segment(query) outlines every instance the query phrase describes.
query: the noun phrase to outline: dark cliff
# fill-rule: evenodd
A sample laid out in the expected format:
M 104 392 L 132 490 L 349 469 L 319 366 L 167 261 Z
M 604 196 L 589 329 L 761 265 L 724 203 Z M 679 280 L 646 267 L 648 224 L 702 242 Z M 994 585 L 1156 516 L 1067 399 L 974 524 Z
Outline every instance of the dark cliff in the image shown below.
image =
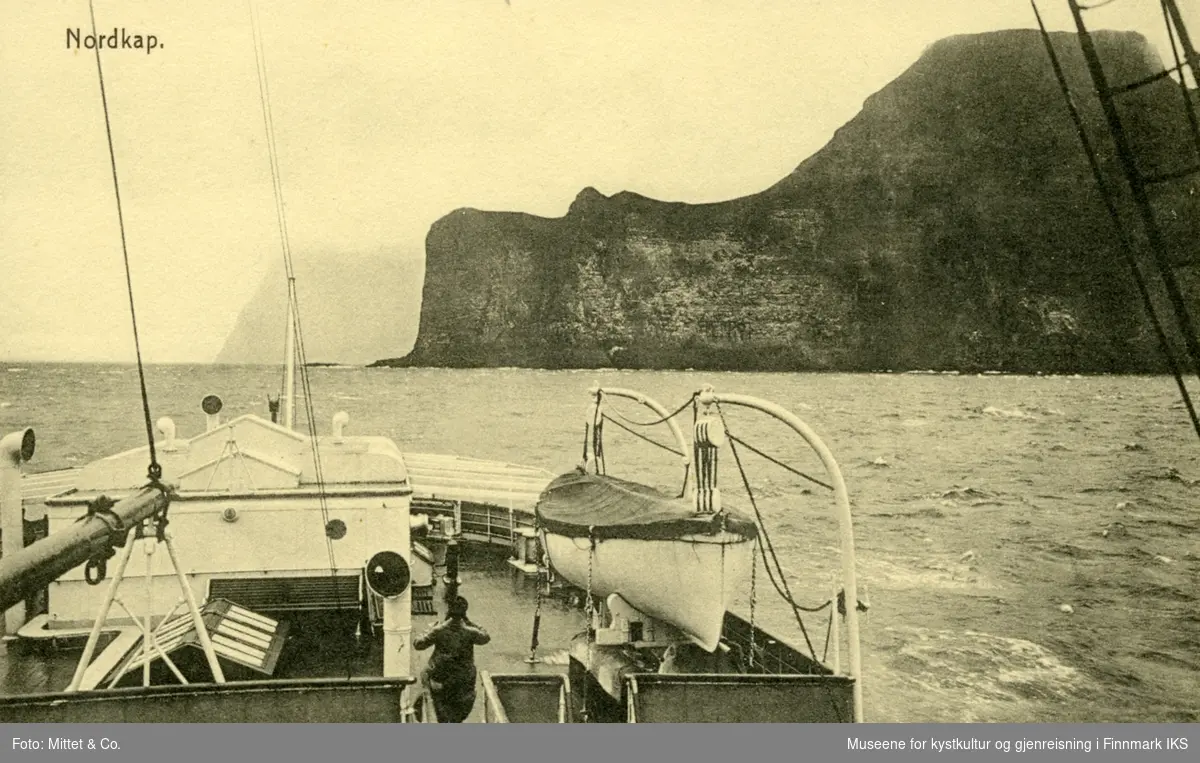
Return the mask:
M 460 209 L 435 222 L 427 237 L 426 274 L 418 340 L 411 355 L 387 365 L 587 367 L 728 368 L 752 370 L 991 369 L 1018 371 L 1141 371 L 1162 369 L 1161 357 L 1037 33 L 1023 30 L 951 38 L 935 44 L 906 72 L 866 101 L 861 112 L 823 148 L 776 185 L 754 196 L 708 205 L 659 202 L 626 192 L 609 197 L 585 188 L 562 219 Z M 1169 80 L 1124 96 L 1120 105 L 1144 171 L 1173 169 L 1196 162 L 1177 84 Z M 1112 187 L 1126 190 L 1074 35 L 1055 34 L 1054 41 Z M 1156 202 L 1178 258 L 1200 238 L 1200 196 L 1193 180 L 1156 188 Z M 1142 37 L 1124 32 L 1094 35 L 1112 82 L 1133 81 L 1162 67 Z M 1121 207 L 1135 220 L 1125 197 Z

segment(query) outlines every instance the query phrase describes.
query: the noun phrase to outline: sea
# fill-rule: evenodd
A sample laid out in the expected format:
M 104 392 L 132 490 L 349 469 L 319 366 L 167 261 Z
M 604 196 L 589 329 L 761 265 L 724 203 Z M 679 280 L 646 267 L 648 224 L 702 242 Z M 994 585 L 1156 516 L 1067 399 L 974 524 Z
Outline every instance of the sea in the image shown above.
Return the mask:
M 404 451 L 449 453 L 566 471 L 579 461 L 592 385 L 638 389 L 674 411 L 702 387 L 761 397 L 793 411 L 826 442 L 841 466 L 851 497 L 861 590 L 864 694 L 867 720 L 886 722 L 1199 721 L 1200 699 L 1200 446 L 1171 378 L 1152 376 L 1041 376 L 925 374 L 792 374 L 499 369 L 463 370 L 320 367 L 308 369 L 310 399 L 300 400 L 301 426 L 308 408 L 322 433 L 340 410 L 350 415 L 347 433 L 390 436 Z M 38 445 L 29 472 L 65 468 L 145 444 L 137 371 L 129 365 L 23 364 L 0 364 L 0 434 L 31 425 Z M 839 561 L 837 526 L 830 491 L 743 447 L 737 452 L 797 601 L 816 605 L 830 598 Z M 211 393 L 222 397 L 225 415 L 268 414 L 267 397 L 280 394 L 281 369 L 267 366 L 159 365 L 145 369 L 152 417 L 171 416 L 182 438 L 204 431 L 200 400 Z M 790 429 L 753 411 L 725 408 L 729 431 L 741 441 L 807 475 L 826 482 L 820 461 Z M 605 427 L 607 473 L 677 489 L 683 476 L 678 457 L 614 426 Z M 754 597 L 757 622 L 802 644 L 791 610 L 778 599 L 759 567 Z M 0 684 L 4 693 L 53 690 L 63 671 L 31 671 L 0 651 Z M 749 502 L 734 459 L 723 455 L 720 480 L 725 503 L 749 511 Z M 529 599 L 488 615 L 523 634 L 532 616 Z M 633 403 L 613 400 L 612 410 L 635 422 L 658 417 Z M 819 650 L 829 623 L 821 614 L 808 616 L 805 626 Z M 669 444 L 670 431 L 660 426 L 638 431 Z M 738 606 L 747 615 L 749 591 Z

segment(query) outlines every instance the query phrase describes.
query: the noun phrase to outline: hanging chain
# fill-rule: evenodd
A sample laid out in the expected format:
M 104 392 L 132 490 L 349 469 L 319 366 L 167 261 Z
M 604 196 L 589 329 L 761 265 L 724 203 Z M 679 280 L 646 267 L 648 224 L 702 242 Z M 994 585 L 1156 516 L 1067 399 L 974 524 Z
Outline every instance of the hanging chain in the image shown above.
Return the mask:
M 588 574 L 585 605 L 585 609 L 587 616 L 587 629 L 589 649 L 589 669 L 591 660 L 590 648 L 594 638 L 593 616 L 594 616 L 593 596 L 592 592 L 593 580 L 594 562 L 596 551 L 596 542 L 595 537 L 592 532 L 593 528 L 589 528 L 589 538 L 590 548 L 589 553 Z
M 537 585 L 536 592 L 535 617 L 540 616 L 542 607 L 543 595 L 543 571 L 539 562 L 536 577 Z
M 537 652 L 539 644 L 539 633 L 543 596 L 542 567 L 540 558 L 537 563 L 536 590 L 535 610 L 529 657 L 526 661 L 530 665 L 538 663 Z
M 584 677 L 583 688 L 583 699 L 582 720 L 586 723 L 590 722 L 589 689 L 593 659 L 593 649 L 594 639 L 592 594 L 594 563 L 596 544 L 594 528 L 589 527 L 589 539 L 590 547 L 589 551 L 588 574 L 585 605 L 585 611 L 587 619 L 587 647 L 585 671 L 588 675 Z
M 755 663 L 756 641 L 755 625 L 756 609 L 756 578 L 758 558 L 756 554 L 752 554 L 752 563 L 750 593 L 750 630 L 749 653 L 749 663 L 748 667 L 753 668 Z M 756 540 L 756 544 L 760 541 Z

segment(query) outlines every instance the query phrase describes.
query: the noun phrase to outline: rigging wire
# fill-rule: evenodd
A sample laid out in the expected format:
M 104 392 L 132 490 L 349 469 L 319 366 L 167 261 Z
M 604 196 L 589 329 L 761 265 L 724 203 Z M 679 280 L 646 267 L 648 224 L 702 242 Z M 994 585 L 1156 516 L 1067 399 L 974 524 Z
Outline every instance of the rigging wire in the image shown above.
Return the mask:
M 1094 85 L 1113 142 L 1116 155 L 1126 180 L 1147 241 L 1147 249 L 1155 264 L 1178 325 L 1178 329 L 1196 373 L 1200 377 L 1200 333 L 1196 329 L 1182 286 L 1174 271 L 1176 267 L 1168 255 L 1167 241 L 1156 219 L 1146 178 L 1142 176 L 1132 144 L 1127 136 L 1094 41 L 1084 22 L 1077 0 L 1069 2 L 1084 60 Z
M 827 489 L 834 490 L 833 486 L 796 469 L 782 461 L 756 448 L 745 441 L 732 435 L 727 435 L 732 442 L 738 443 L 757 455 L 804 479 Z
M 299 366 L 307 425 L 313 442 L 314 468 L 323 520 L 327 524 L 329 520 L 322 471 L 317 444 L 309 377 L 307 371 L 307 362 L 302 333 L 299 307 L 295 284 L 295 272 L 286 218 L 286 206 L 284 201 L 270 99 L 269 79 L 260 23 L 257 9 L 252 0 L 250 4 L 258 69 L 260 93 L 264 119 L 280 235 L 288 286 L 288 301 L 291 314 L 291 328 L 296 334 L 295 360 Z M 336 568 L 331 547 L 329 551 L 331 569 Z
M 1161 7 L 1171 47 L 1176 70 L 1179 72 L 1179 85 L 1181 94 L 1191 130 L 1191 134 L 1198 158 L 1200 158 L 1200 119 L 1197 115 L 1187 83 L 1187 79 L 1180 53 L 1179 46 L 1183 41 L 1184 32 L 1181 28 L 1177 30 L 1172 18 L 1168 5 L 1169 0 L 1160 0 Z M 1200 87 L 1200 82 L 1195 82 L 1196 87 Z M 1181 37 L 1177 45 L 1177 36 Z
M 731 440 L 730 449 L 742 479 L 743 485 L 754 512 L 763 538 L 757 544 L 770 580 L 778 593 L 792 608 L 798 624 L 814 661 L 817 661 L 815 650 L 800 613 L 802 611 L 819 612 L 832 603 L 828 602 L 816 608 L 801 607 L 793 598 L 774 549 L 746 473 L 735 446 Z M 729 429 L 722 410 L 717 406 L 718 414 L 727 433 Z M 779 577 L 778 582 L 770 566 L 773 560 L 778 569 Z M 766 556 L 768 548 L 770 553 L 770 561 Z
M 669 452 L 682 457 L 686 454 L 673 447 L 638 432 L 630 427 L 623 424 L 618 420 L 606 414 L 602 414 L 603 418 L 632 435 L 649 443 Z
M 306 354 L 301 326 L 300 313 L 295 283 L 295 272 L 289 238 L 271 106 L 268 72 L 257 6 L 250 0 L 250 8 L 261 104 L 267 140 L 276 210 L 288 287 L 288 300 L 291 328 L 295 335 L 295 356 L 286 360 L 298 364 L 308 432 L 312 449 L 314 476 L 322 522 L 336 611 L 342 611 L 341 591 L 338 583 L 336 555 L 330 530 L 331 522 L 318 440 Z M 353 673 L 350 656 L 347 651 L 347 678 Z M 284 394 L 291 395 L 292 390 L 284 390 Z
M 1111 190 L 1105 180 L 1093 145 L 1087 134 L 1082 118 L 1071 94 L 1068 84 L 1052 42 L 1043 22 L 1035 0 L 1030 0 L 1054 72 L 1057 79 L 1102 200 L 1117 235 L 1118 246 L 1130 270 L 1165 359 L 1178 388 L 1195 431 L 1200 437 L 1200 418 L 1194 406 L 1181 369 L 1156 310 L 1148 285 L 1134 254 L 1133 246 L 1122 222 Z
M 645 422 L 634 420 L 621 414 L 614 409 L 611 413 L 620 418 L 627 423 L 634 426 L 648 427 L 663 424 L 681 413 L 689 407 L 700 393 L 696 392 L 674 411 L 656 420 Z
M 292 313 L 291 309 L 285 309 L 284 324 L 284 328 L 285 346 L 282 353 L 283 359 L 283 363 L 280 369 L 279 379 L 280 401 L 284 401 L 290 392 L 287 388 L 287 367 L 289 350 L 286 339 L 287 333 L 291 329 Z M 289 306 L 291 301 L 290 286 L 288 290 L 287 299 Z
M 140 342 L 125 225 L 124 223 L 111 125 L 101 62 L 100 47 L 98 44 L 95 49 L 98 76 L 103 108 L 118 219 L 136 356 L 141 399 L 149 452 L 148 479 L 153 483 L 158 481 L 162 475 L 162 469 L 157 460 L 155 443 Z M 93 34 L 96 38 L 97 32 L 93 0 L 89 0 L 89 10 Z

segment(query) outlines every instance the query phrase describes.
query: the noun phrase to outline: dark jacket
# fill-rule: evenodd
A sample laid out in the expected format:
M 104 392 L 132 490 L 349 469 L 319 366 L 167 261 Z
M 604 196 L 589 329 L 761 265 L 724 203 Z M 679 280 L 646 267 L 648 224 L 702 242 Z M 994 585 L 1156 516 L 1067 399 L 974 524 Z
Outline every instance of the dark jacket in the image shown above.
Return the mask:
M 491 636 L 482 628 L 465 619 L 450 619 L 437 624 L 428 632 L 413 642 L 413 647 L 418 650 L 435 648 L 425 673 L 436 691 L 440 685 L 474 685 L 476 674 L 474 659 L 474 646 L 488 644 Z

